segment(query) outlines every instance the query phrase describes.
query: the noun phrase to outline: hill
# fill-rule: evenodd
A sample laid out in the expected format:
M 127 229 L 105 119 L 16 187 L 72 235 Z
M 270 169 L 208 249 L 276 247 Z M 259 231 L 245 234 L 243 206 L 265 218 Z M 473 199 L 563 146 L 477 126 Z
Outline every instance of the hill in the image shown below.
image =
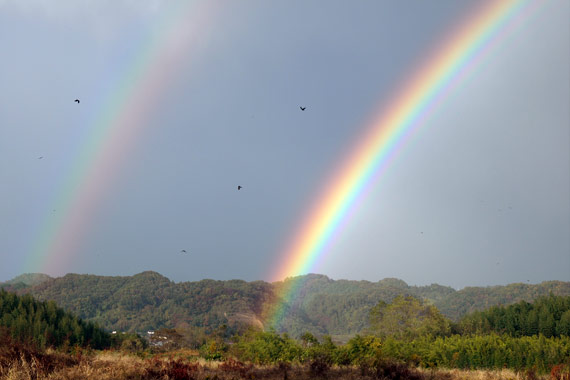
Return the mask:
M 289 307 L 298 312 L 290 314 L 283 324 L 281 330 L 289 332 L 295 336 L 306 331 L 321 334 L 328 334 L 340 336 L 357 334 L 368 326 L 368 311 L 380 301 L 390 302 L 399 295 L 416 297 L 424 299 L 438 308 L 443 315 L 457 322 L 462 316 L 475 311 L 483 310 L 496 305 L 507 305 L 521 301 L 530 302 L 538 297 L 551 294 L 563 296 L 570 296 L 570 282 L 552 281 L 535 284 L 512 284 L 504 286 L 482 287 L 470 287 L 457 291 L 450 287 L 434 284 L 427 286 L 410 286 L 400 279 L 388 278 L 376 282 L 341 280 L 333 280 L 323 275 L 311 274 L 275 283 L 277 292 L 291 280 L 303 282 L 299 295 Z
M 288 286 L 290 281 L 300 281 L 301 285 L 298 296 L 286 307 L 291 311 L 276 329 L 298 336 L 307 331 L 317 334 L 328 334 L 339 337 L 346 337 L 360 332 L 367 327 L 369 310 L 380 301 L 390 302 L 399 295 L 420 297 L 435 305 L 446 317 L 457 320 L 468 313 L 498 305 L 507 305 L 521 301 L 529 302 L 540 296 L 551 294 L 562 296 L 570 296 L 570 282 L 552 281 L 539 284 L 512 284 L 504 286 L 482 287 L 470 287 L 457 291 L 450 287 L 434 284 L 427 286 L 410 286 L 401 280 L 390 278 L 374 282 L 366 281 L 334 280 L 323 275 L 311 274 L 274 283 L 260 281 L 248 282 L 240 280 L 221 281 L 211 280 L 175 283 L 158 273 L 149 271 L 132 276 L 117 277 L 71 274 L 58 278 L 50 279 L 18 290 L 20 294 L 29 293 L 41 300 L 53 300 L 60 306 L 84 319 L 96 322 L 107 329 L 132 332 L 163 328 L 199 328 L 208 333 L 223 325 L 230 326 L 230 332 L 246 325 L 264 326 L 265 306 L 276 300 L 284 286 Z
M 479 287 L 467 287 L 461 290 L 455 292 L 440 300 L 434 302 L 434 305 L 445 315 L 453 320 L 458 320 L 463 316 L 470 313 L 487 309 L 493 306 L 504 305 L 508 305 L 522 301 L 531 302 L 537 298 L 551 294 L 559 296 L 566 296 L 570 295 L 570 282 L 554 281 L 548 281 L 537 284 L 530 284 L 516 283 L 503 286 Z
M 20 296 L 0 289 L 0 329 L 4 335 L 8 331 L 12 338 L 22 342 L 34 342 L 38 347 L 43 348 L 49 346 L 72 346 L 76 345 L 85 346 L 90 346 L 94 348 L 104 348 L 110 345 L 110 336 L 92 322 L 86 322 L 56 306 L 53 301 L 39 302 L 29 295 Z
M 6 282 L 0 283 L 0 288 L 8 290 L 13 290 L 22 289 L 31 286 L 37 285 L 53 278 L 48 275 L 40 273 L 28 273 L 17 276 L 13 279 Z
M 110 330 L 141 332 L 166 327 L 203 327 L 207 329 L 214 329 L 223 324 L 229 324 L 237 327 L 244 319 L 249 324 L 258 320 L 262 313 L 262 307 L 273 295 L 271 284 L 262 282 L 247 282 L 239 280 L 225 281 L 205 280 L 194 282 L 175 283 L 156 272 L 147 271 L 133 276 L 118 277 L 71 274 L 20 290 L 20 293 L 30 293 L 41 300 L 53 300 L 59 305 L 82 318 L 96 322 Z

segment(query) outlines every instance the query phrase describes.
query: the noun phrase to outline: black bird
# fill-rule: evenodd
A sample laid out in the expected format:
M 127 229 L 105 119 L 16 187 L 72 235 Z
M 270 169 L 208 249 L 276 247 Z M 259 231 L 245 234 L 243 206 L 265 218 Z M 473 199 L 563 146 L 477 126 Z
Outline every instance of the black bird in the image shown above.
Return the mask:
M 43 156 L 39 156 L 41 157 L 38 157 L 38 159 L 43 159 Z
M 307 108 L 305 107 L 300 106 L 301 111 L 303 111 Z
M 80 100 L 79 99 L 75 99 L 74 102 L 79 103 L 80 103 Z
M 187 251 L 183 249 L 182 251 L 181 249 L 181 253 L 186 253 Z
M 237 188 L 239 190 L 243 187 L 238 185 Z

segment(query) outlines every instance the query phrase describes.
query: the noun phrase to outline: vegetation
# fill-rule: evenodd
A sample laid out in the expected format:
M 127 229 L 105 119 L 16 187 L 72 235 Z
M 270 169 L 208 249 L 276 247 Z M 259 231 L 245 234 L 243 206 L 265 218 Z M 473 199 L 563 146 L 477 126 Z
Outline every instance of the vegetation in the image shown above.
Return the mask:
M 356 334 L 362 334 L 369 326 L 369 311 L 381 301 L 389 303 L 399 296 L 413 296 L 439 309 L 442 315 L 456 322 L 467 313 L 488 308 L 495 305 L 508 305 L 522 300 L 529 302 L 538 297 L 552 294 L 562 296 L 570 296 L 570 282 L 546 282 L 538 285 L 520 284 L 483 288 L 467 288 L 459 291 L 436 284 L 419 287 L 407 285 L 404 281 L 396 279 L 386 279 L 376 282 L 362 281 L 332 280 L 325 276 L 312 274 L 272 284 L 260 281 L 248 282 L 238 280 L 224 281 L 204 280 L 196 282 L 175 283 L 155 272 L 144 272 L 134 276 L 122 277 L 111 277 L 71 274 L 54 279 L 29 275 L 30 279 L 16 278 L 7 286 L 20 294 L 29 293 L 41 300 L 53 300 L 67 311 L 112 330 L 139 333 L 163 328 L 176 329 L 196 346 L 202 345 L 207 336 L 222 326 L 226 326 L 226 338 L 243 332 L 249 325 L 264 329 L 264 306 L 277 300 L 282 288 L 289 285 L 290 280 L 302 282 L 299 294 L 287 307 L 291 312 L 274 328 L 278 333 L 286 332 L 292 337 L 298 338 L 307 331 L 317 336 L 330 335 L 335 339 L 346 341 Z
M 487 310 L 473 313 L 462 318 L 455 329 L 462 334 L 486 334 L 492 332 L 509 335 L 515 337 L 541 335 L 548 337 L 570 336 L 570 297 L 551 296 L 537 298 L 533 304 L 524 301 L 508 306 L 494 306 Z
M 155 272 L 144 272 L 131 277 L 110 277 L 72 274 L 23 289 L 20 293 L 28 292 L 41 300 L 52 300 L 65 309 L 84 319 L 92 321 L 111 330 L 131 332 L 142 332 L 164 328 L 204 328 L 207 334 L 224 324 L 238 331 L 242 325 L 261 324 L 262 307 L 272 296 L 271 285 L 263 282 L 227 281 L 206 280 L 176 284 Z
M 393 379 L 434 380 L 471 379 L 470 374 L 446 369 L 488 370 L 482 378 L 508 380 L 537 380 L 550 373 L 550 380 L 570 380 L 570 338 L 563 328 L 570 297 L 542 296 L 534 304 L 520 303 L 505 307 L 496 307 L 469 315 L 454 326 L 434 306 L 412 296 L 396 296 L 391 303 L 381 301 L 370 310 L 367 335 L 355 335 L 345 343 L 336 342 L 329 335 L 317 336 L 307 331 L 297 339 L 274 330 L 264 331 L 251 327 L 234 335 L 230 327 L 223 325 L 207 334 L 202 330 L 201 343 L 175 329 L 158 329 L 148 343 L 135 334 L 107 334 L 94 325 L 83 321 L 56 307 L 54 302 L 37 302 L 30 295 L 20 296 L 0 290 L 0 375 L 2 379 L 117 379 L 326 379 Z M 558 335 L 546 336 L 540 332 L 531 336 L 525 335 L 526 317 L 534 313 L 539 315 L 539 326 L 546 328 L 540 321 L 554 321 L 554 328 Z M 515 370 L 502 377 L 490 374 L 504 374 L 504 368 Z M 112 346 L 114 351 L 93 351 Z M 197 350 L 188 349 L 189 344 L 200 346 Z M 508 330 L 503 326 L 516 326 Z
M 380 360 L 370 364 L 366 363 L 353 367 L 339 367 L 321 366 L 317 363 L 292 365 L 285 363 L 268 366 L 257 366 L 232 359 L 214 363 L 182 358 L 165 358 L 155 357 L 145 358 L 113 352 L 101 352 L 84 355 L 66 355 L 53 352 L 45 354 L 21 348 L 6 350 L 0 347 L 0 378 L 10 380 L 38 379 L 65 380 L 79 379 L 92 380 L 129 380 L 133 379 L 146 380 L 166 379 L 179 380 L 199 380 L 214 379 L 221 380 L 254 379 L 276 380 L 291 379 L 305 380 L 312 379 L 362 380 L 383 379 L 437 380 L 477 380 L 481 379 L 492 380 L 546 380 L 548 377 L 537 375 L 533 371 L 516 373 L 508 370 L 481 372 L 469 372 L 454 370 L 427 371 L 408 367 L 400 363 Z M 560 368 L 558 377 L 551 377 L 552 380 L 568 380 L 565 367 Z
M 32 286 L 36 285 L 49 280 L 53 278 L 45 274 L 37 273 L 28 273 L 20 275 L 9 281 L 0 284 L 0 288 L 3 288 L 7 290 L 12 290 L 12 291 L 26 288 Z
M 42 302 L 35 301 L 30 295 L 19 296 L 2 290 L 0 292 L 0 326 L 8 329 L 12 337 L 19 341 L 33 343 L 41 348 L 52 346 L 87 346 L 99 349 L 110 346 L 110 336 L 94 324 L 90 322 L 85 322 L 69 313 L 57 307 L 54 301 Z
M 422 336 L 445 336 L 450 335 L 451 331 L 450 322 L 439 312 L 435 306 L 429 305 L 419 299 L 409 296 L 405 297 L 399 296 L 393 300 L 391 304 L 381 301 L 370 310 L 370 332 L 381 337 L 392 337 L 398 339 L 410 340 Z

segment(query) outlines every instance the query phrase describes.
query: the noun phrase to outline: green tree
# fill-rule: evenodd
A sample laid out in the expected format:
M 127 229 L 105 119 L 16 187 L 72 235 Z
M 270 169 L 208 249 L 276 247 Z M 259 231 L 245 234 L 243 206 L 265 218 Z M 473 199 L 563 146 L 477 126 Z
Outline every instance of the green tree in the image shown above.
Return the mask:
M 564 335 L 566 336 L 570 336 L 570 309 L 562 314 L 560 319 L 557 325 L 557 334 L 560 336 Z
M 400 339 L 413 339 L 422 335 L 441 336 L 449 335 L 451 330 L 449 321 L 444 317 L 440 313 L 435 306 L 425 304 L 422 300 L 409 296 L 398 296 L 390 304 L 380 301 L 376 306 L 371 309 L 369 316 L 370 328 L 370 332 L 375 335 L 382 337 L 392 337 Z

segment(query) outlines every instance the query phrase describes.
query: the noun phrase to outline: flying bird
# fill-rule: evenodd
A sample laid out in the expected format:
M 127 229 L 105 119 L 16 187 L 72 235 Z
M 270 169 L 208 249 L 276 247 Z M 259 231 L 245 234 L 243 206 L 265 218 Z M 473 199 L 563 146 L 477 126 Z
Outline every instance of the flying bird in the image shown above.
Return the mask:
M 305 107 L 300 106 L 301 111 L 303 111 L 307 108 Z
M 38 159 L 43 159 L 43 156 L 39 156 L 41 157 L 38 157 Z
M 187 251 L 183 249 L 184 250 L 179 251 L 182 253 L 187 253 Z
M 239 190 L 243 187 L 238 185 L 237 188 Z
M 73 101 L 79 104 L 80 102 L 80 100 L 78 99 L 76 99 Z

